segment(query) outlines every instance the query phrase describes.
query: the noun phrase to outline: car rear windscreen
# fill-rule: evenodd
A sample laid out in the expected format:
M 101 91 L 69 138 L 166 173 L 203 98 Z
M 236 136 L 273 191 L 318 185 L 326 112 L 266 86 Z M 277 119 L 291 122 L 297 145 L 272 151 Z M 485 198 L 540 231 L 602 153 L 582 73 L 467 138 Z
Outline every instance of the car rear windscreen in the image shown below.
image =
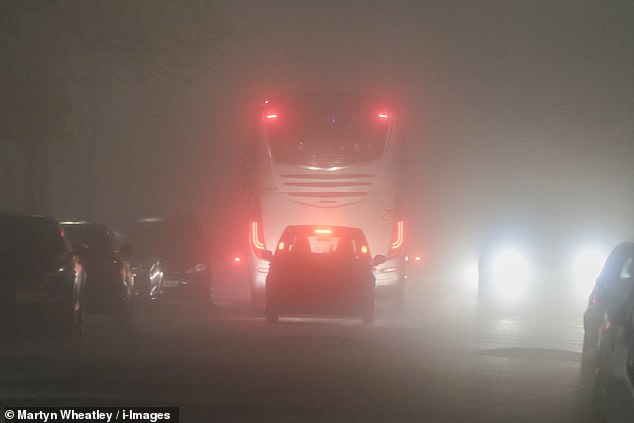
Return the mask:
M 268 105 L 264 116 L 266 133 L 274 159 L 281 163 L 323 168 L 343 166 L 376 160 L 380 159 L 385 148 L 391 116 L 388 110 L 376 101 L 332 95 L 334 96 L 316 96 L 282 100 Z
M 28 219 L 0 218 L 0 258 L 3 265 L 19 265 L 39 267 L 47 266 L 63 257 L 66 252 L 66 247 L 58 226 L 46 220 Z

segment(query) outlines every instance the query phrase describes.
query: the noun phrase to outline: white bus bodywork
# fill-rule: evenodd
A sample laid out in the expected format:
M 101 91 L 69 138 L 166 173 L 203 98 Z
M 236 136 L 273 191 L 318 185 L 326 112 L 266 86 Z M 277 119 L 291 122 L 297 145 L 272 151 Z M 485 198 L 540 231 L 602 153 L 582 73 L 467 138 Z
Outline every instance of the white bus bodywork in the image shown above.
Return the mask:
M 375 268 L 377 291 L 392 291 L 397 297 L 402 295 L 404 279 L 403 252 L 403 219 L 399 192 L 402 185 L 403 163 L 403 139 L 396 113 L 390 109 L 389 114 L 380 114 L 381 118 L 387 120 L 385 146 L 380 156 L 373 160 L 341 166 L 315 166 L 277 162 L 272 152 L 266 129 L 266 111 L 262 114 L 255 136 L 256 144 L 251 153 L 253 187 L 252 192 L 253 211 L 251 226 L 251 284 L 254 295 L 258 296 L 264 291 L 269 263 L 260 256 L 263 250 L 273 251 L 285 227 L 289 225 L 326 225 L 356 227 L 362 229 L 368 241 L 371 256 L 384 255 L 389 259 Z

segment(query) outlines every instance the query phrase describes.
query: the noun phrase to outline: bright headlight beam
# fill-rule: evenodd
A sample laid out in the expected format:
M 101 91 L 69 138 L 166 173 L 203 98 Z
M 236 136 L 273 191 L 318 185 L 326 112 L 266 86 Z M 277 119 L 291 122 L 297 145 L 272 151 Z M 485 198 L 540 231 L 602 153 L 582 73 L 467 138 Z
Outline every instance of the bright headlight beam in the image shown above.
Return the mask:
M 602 268 L 606 259 L 606 255 L 597 248 L 587 247 L 579 251 L 574 264 L 574 276 L 577 288 L 580 294 L 585 297 L 591 291 L 592 287 Z
M 502 299 L 515 299 L 521 297 L 525 292 L 528 281 L 529 269 L 528 262 L 525 256 L 517 250 L 513 249 L 505 249 L 495 256 L 493 264 L 493 278 L 497 293 Z

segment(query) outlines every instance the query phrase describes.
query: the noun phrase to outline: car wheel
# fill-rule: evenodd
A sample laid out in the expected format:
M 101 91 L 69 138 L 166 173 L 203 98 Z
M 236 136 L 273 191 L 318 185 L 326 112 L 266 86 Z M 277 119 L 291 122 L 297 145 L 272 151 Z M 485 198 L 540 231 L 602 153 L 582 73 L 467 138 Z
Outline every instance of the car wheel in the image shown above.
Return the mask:
M 593 328 L 588 327 L 585 332 L 582 349 L 581 364 L 581 383 L 586 384 L 591 382 L 597 376 L 598 358 L 598 350 L 597 345 L 598 335 L 587 333 L 593 330 Z M 594 330 L 598 333 L 600 332 L 600 328 L 596 327 Z
M 609 377 L 608 370 L 610 350 L 609 341 L 606 337 L 602 336 L 602 331 L 599 331 L 599 338 L 594 372 L 595 374 L 593 388 L 592 410 L 593 414 L 593 421 L 598 422 L 605 422 L 607 401 L 608 397 L 608 387 L 611 382 L 611 378 Z
M 608 423 L 631 423 L 634 419 L 634 409 L 630 392 L 628 387 L 624 382 L 611 378 L 607 378 L 604 382 L 602 404 L 601 403 L 600 413 L 595 420 L 595 422 Z

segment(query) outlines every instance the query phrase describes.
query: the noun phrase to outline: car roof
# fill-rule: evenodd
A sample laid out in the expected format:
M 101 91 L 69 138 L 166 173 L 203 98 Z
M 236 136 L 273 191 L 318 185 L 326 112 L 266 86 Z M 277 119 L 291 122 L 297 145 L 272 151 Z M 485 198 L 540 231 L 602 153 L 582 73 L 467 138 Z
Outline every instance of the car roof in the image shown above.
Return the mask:
M 4 221 L 27 222 L 31 221 L 34 222 L 45 222 L 53 224 L 59 224 L 56 220 L 50 217 L 35 215 L 9 214 L 11 213 L 0 213 L 0 220 Z
M 92 222 L 86 221 L 64 221 L 59 223 L 62 224 L 60 225 L 67 227 L 79 226 L 86 227 L 94 227 L 107 228 L 110 226 L 109 225 L 101 223 Z

